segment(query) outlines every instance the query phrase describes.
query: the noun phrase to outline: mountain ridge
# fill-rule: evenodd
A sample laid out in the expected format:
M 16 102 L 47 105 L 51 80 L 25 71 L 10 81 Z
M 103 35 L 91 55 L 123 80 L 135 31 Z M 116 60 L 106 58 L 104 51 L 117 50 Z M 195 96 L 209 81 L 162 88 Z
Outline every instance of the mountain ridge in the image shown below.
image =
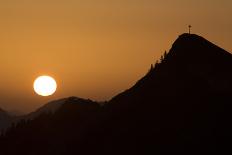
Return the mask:
M 150 71 L 133 86 L 127 90 L 114 97 L 103 106 L 89 100 L 81 100 L 71 97 L 53 114 L 42 115 L 28 122 L 23 122 L 16 127 L 9 130 L 4 136 L 0 137 L 0 148 L 4 154 L 14 154 L 13 153 L 42 155 L 47 154 L 91 154 L 96 153 L 116 155 L 121 154 L 147 154 L 151 152 L 155 154 L 172 153 L 199 154 L 209 152 L 231 152 L 230 145 L 232 125 L 229 123 L 232 118 L 232 104 L 232 95 L 229 90 L 232 86 L 231 70 L 232 66 L 232 55 L 203 38 L 192 34 L 183 34 L 176 40 L 168 53 L 163 57 L 161 62 L 157 63 Z M 26 145 L 29 149 L 22 148 L 19 144 Z M 82 104 L 72 104 L 77 102 Z M 17 137 L 17 142 L 13 141 Z

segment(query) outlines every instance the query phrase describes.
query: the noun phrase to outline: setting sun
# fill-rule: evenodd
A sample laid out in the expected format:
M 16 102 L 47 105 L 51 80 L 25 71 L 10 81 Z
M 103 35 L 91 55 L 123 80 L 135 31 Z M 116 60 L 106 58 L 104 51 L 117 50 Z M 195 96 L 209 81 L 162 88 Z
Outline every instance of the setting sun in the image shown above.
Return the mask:
M 34 86 L 34 90 L 38 95 L 45 96 L 49 96 L 55 93 L 57 86 L 56 81 L 54 80 L 55 79 L 49 76 L 39 76 L 34 82 L 33 88 Z

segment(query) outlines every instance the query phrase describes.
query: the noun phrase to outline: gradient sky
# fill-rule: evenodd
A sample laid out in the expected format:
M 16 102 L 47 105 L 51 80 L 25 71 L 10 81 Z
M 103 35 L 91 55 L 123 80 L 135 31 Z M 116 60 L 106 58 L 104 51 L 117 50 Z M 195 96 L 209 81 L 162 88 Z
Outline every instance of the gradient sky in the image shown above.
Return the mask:
M 0 107 L 7 110 L 12 111 L 30 112 L 41 106 L 51 100 L 69 96 L 77 96 L 100 101 L 109 99 L 118 93 L 130 87 L 148 71 L 150 64 L 155 62 L 165 50 L 169 50 L 173 42 L 180 34 L 188 31 L 188 24 L 191 24 L 193 33 L 199 34 L 228 51 L 232 51 L 232 0 L 0 0 L 0 80 L 1 84 L 0 89 Z M 34 79 L 38 76 L 44 74 L 53 76 L 57 80 L 58 86 L 57 92 L 52 97 L 41 97 L 35 94 L 32 87 Z

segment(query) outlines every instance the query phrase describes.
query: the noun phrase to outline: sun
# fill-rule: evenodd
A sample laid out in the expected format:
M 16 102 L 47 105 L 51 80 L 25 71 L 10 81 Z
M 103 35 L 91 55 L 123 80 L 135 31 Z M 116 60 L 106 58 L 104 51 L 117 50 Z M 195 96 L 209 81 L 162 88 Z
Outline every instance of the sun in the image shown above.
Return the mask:
M 55 93 L 56 89 L 57 89 L 57 85 L 55 79 L 49 76 L 40 76 L 36 78 L 33 85 L 34 89 L 34 90 L 38 95 L 45 96 L 49 96 Z

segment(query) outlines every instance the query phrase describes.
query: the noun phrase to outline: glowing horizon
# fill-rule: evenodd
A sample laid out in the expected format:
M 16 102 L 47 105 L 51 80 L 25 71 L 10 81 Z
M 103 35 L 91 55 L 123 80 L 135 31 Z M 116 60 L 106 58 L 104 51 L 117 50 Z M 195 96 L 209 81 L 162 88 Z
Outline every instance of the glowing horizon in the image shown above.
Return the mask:
M 1 30 L 0 41 L 1 55 L 0 60 L 1 78 L 0 78 L 2 85 L 0 89 L 2 101 L 0 107 L 7 110 L 17 110 L 25 112 L 32 111 L 51 100 L 71 96 L 77 96 L 100 101 L 109 99 L 115 95 L 130 87 L 146 73 L 149 68 L 150 64 L 155 62 L 165 50 L 169 50 L 173 42 L 179 35 L 188 31 L 188 24 L 192 25 L 191 31 L 204 37 L 228 51 L 232 51 L 232 47 L 231 43 L 232 37 L 232 21 L 230 17 L 232 13 L 232 1 L 226 0 L 207 0 L 203 1 L 197 0 L 179 0 L 165 1 L 157 0 L 153 1 L 143 0 L 131 1 L 133 0 L 114 0 L 110 1 L 104 0 L 97 1 L 91 0 L 61 0 L 57 1 L 49 0 L 45 1 L 33 0 L 20 2 L 16 0 L 7 1 L 0 1 L 0 19 Z M 62 81 L 59 91 L 52 96 L 42 99 L 31 90 L 31 84 L 35 78 L 42 74 L 46 74 L 56 77 L 57 84 Z

